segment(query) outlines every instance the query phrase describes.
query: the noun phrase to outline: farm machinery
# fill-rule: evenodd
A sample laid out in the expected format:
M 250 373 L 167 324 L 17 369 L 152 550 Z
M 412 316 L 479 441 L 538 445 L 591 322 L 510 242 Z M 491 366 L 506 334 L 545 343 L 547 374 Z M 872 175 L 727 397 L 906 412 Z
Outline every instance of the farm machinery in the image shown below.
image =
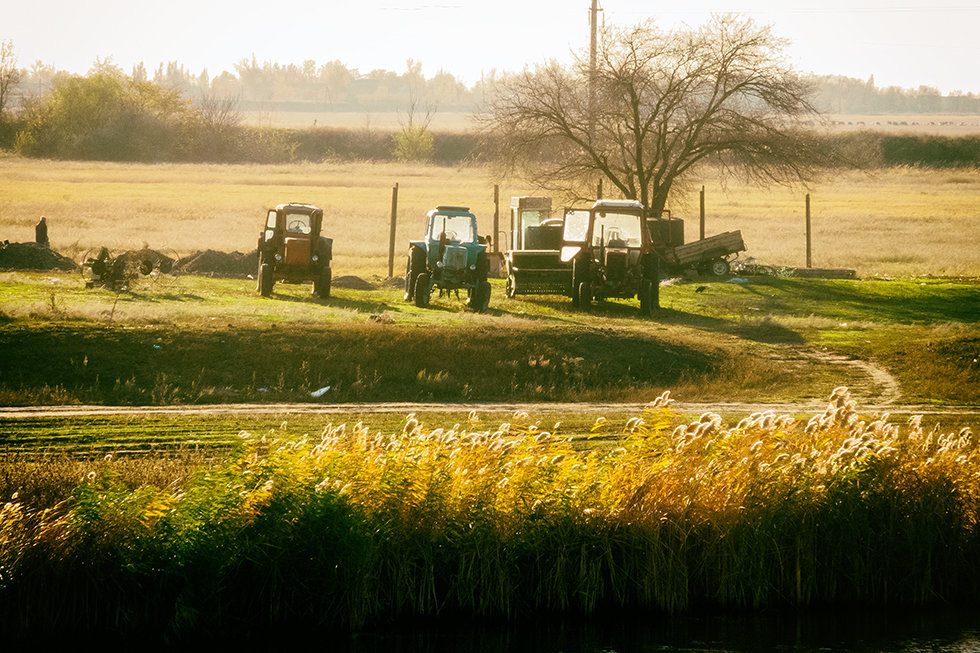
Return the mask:
M 561 260 L 560 253 L 562 239 L 563 217 L 552 215 L 552 202 L 550 197 L 514 197 L 511 201 L 511 247 L 505 255 L 506 297 L 511 298 L 523 294 L 564 294 L 571 283 L 572 264 Z
M 258 239 L 258 290 L 263 297 L 271 296 L 274 283 L 279 281 L 298 283 L 313 281 L 313 294 L 323 299 L 330 296 L 331 279 L 332 239 L 321 235 L 323 209 L 312 205 L 299 203 L 279 204 L 268 211 L 265 227 Z
M 559 261 L 571 264 L 571 283 L 565 288 L 575 306 L 587 310 L 593 299 L 638 297 L 643 314 L 652 314 L 659 306 L 659 255 L 655 252 L 645 220 L 645 209 L 640 202 L 629 200 L 597 200 L 590 209 L 569 209 L 565 212 Z
M 439 206 L 427 213 L 423 239 L 410 241 L 405 281 L 405 299 L 420 307 L 428 307 L 433 289 L 438 288 L 441 294 L 466 289 L 468 296 L 468 307 L 483 313 L 488 308 L 491 290 L 487 277 L 489 269 L 487 249 L 489 239 L 478 236 L 476 218 L 467 207 L 453 206 Z
M 587 277 L 595 298 L 638 295 L 643 303 L 642 279 L 653 276 L 642 268 L 641 260 L 651 267 L 648 254 L 655 255 L 658 270 L 676 275 L 692 269 L 703 275 L 725 276 L 730 272 L 731 260 L 746 248 L 739 231 L 727 232 L 684 244 L 684 221 L 670 216 L 650 217 L 639 202 L 632 201 L 598 200 L 591 209 L 566 209 L 563 216 L 553 216 L 551 199 L 547 197 L 513 197 L 511 204 L 511 246 L 505 256 L 507 298 L 523 294 L 565 294 L 571 296 L 576 305 L 581 304 L 580 285 Z M 584 261 L 576 256 L 566 257 L 567 246 L 575 243 L 593 261 L 589 275 L 583 272 Z M 622 235 L 624 224 L 631 235 L 627 240 L 615 236 Z

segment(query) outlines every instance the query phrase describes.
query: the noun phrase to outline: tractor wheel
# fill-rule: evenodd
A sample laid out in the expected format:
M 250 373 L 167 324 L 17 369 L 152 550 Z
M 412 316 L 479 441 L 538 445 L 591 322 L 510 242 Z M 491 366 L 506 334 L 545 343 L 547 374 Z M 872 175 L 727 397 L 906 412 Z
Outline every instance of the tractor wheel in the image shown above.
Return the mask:
M 719 277 L 728 275 L 730 272 L 730 265 L 728 261 L 724 259 L 717 259 L 710 262 L 709 266 L 711 273 Z
M 259 266 L 258 277 L 258 283 L 261 296 L 266 297 L 271 297 L 274 283 L 272 266 L 268 263 L 263 263 Z
M 512 299 L 516 296 L 517 292 L 517 282 L 516 277 L 513 272 L 509 272 L 506 279 L 505 292 L 505 296 L 510 299 Z
M 579 283 L 576 294 L 578 307 L 587 311 L 591 306 L 593 297 L 592 290 L 592 285 L 590 281 L 586 280 Z
M 646 316 L 653 316 L 655 312 L 659 307 L 658 288 L 653 280 L 649 279 L 642 279 L 639 295 L 641 313 Z
M 411 246 L 409 255 L 407 259 L 405 281 L 406 284 L 404 301 L 410 302 L 414 300 L 414 296 L 418 275 L 422 273 L 426 270 L 427 261 L 425 252 L 422 248 L 415 246 Z
M 469 307 L 475 311 L 482 313 L 488 310 L 491 291 L 491 287 L 488 281 L 484 280 L 477 283 L 471 292 L 469 302 Z
M 330 267 L 325 267 L 320 270 L 319 279 L 314 279 L 313 286 L 313 292 L 317 297 L 325 299 L 329 298 L 331 291 L 332 271 Z
M 421 308 L 426 308 L 429 304 L 430 293 L 429 280 L 429 275 L 426 273 L 422 273 L 417 276 L 414 289 L 414 301 L 415 305 Z

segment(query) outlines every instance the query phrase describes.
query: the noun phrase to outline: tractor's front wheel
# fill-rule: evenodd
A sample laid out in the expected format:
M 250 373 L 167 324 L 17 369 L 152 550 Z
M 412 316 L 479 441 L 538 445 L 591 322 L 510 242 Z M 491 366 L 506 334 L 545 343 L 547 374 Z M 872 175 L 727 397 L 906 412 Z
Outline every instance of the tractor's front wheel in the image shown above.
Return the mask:
M 332 271 L 328 266 L 321 269 L 319 275 L 319 279 L 315 278 L 313 284 L 313 292 L 317 297 L 325 299 L 329 298 L 331 293 Z
M 426 273 L 420 273 L 416 279 L 414 289 L 414 302 L 417 307 L 424 308 L 428 307 L 431 290 L 429 284 L 429 275 Z
M 258 272 L 258 285 L 261 296 L 266 297 L 271 297 L 274 283 L 272 265 L 268 263 L 261 263 Z

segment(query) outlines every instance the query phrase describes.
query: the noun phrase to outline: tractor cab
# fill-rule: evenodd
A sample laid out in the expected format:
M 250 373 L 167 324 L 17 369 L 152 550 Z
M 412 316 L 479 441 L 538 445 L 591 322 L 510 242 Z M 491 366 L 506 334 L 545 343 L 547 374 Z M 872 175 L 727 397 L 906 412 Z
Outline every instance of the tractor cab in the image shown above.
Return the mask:
M 467 207 L 453 206 L 439 206 L 427 213 L 423 240 L 411 241 L 406 274 L 406 301 L 413 301 L 419 306 L 427 306 L 432 289 L 438 288 L 442 291 L 466 289 L 468 293 L 471 307 L 481 311 L 486 310 L 489 301 L 490 287 L 487 278 L 489 267 L 487 252 L 489 240 L 478 235 L 476 217 Z
M 312 205 L 298 203 L 281 204 L 268 210 L 264 229 L 258 240 L 259 263 L 258 276 L 260 293 L 264 296 L 271 295 L 274 281 L 299 282 L 313 281 L 314 293 L 321 297 L 329 297 L 331 277 L 332 239 L 321 236 L 323 209 Z
M 645 209 L 641 203 L 633 200 L 597 200 L 590 209 L 567 209 L 565 213 L 560 256 L 562 262 L 572 262 L 573 270 L 571 291 L 573 302 L 583 307 L 588 306 L 593 298 L 622 297 L 639 297 L 645 313 L 655 298 L 657 279 L 657 261 L 645 220 Z

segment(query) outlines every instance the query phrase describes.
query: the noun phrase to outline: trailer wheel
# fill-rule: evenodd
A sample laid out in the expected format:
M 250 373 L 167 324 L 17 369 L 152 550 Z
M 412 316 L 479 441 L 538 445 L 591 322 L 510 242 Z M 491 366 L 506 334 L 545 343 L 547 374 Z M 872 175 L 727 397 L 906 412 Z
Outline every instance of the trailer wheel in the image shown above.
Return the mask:
M 728 261 L 724 259 L 715 259 L 710 264 L 710 270 L 712 274 L 719 277 L 727 275 L 730 273 L 730 265 Z
M 313 293 L 320 298 L 326 299 L 330 297 L 332 276 L 332 271 L 330 267 L 325 267 L 320 272 L 319 279 L 314 279 L 313 288 Z
M 414 289 L 414 302 L 417 307 L 424 308 L 428 307 L 430 295 L 429 276 L 427 273 L 422 273 L 417 276 Z
M 258 283 L 261 296 L 266 297 L 271 297 L 274 284 L 272 266 L 268 263 L 263 263 L 259 266 L 258 275 Z
M 505 291 L 505 295 L 507 298 L 512 299 L 516 296 L 517 285 L 517 281 L 515 276 L 513 272 L 508 272 L 506 280 Z
M 580 309 L 588 311 L 591 305 L 593 299 L 592 286 L 590 281 L 586 280 L 579 283 L 576 295 L 578 300 L 577 304 Z

